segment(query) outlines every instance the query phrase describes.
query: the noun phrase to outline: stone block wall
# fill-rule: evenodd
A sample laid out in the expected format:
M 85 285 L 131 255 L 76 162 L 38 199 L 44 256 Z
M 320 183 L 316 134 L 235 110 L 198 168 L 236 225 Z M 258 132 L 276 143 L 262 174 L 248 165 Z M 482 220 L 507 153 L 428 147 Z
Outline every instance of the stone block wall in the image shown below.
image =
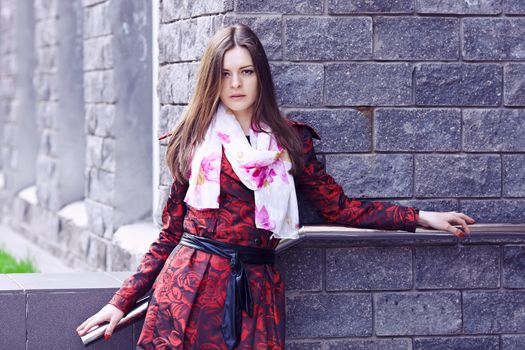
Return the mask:
M 2 221 L 78 269 L 99 270 L 112 269 L 113 255 L 116 259 L 121 256 L 113 239 L 116 230 L 125 225 L 144 221 L 152 223 L 153 190 L 152 148 L 159 143 L 152 133 L 152 43 L 151 2 L 43 0 L 6 1 L 1 1 L 2 85 L 2 182 Z
M 524 58 L 524 12 L 521 2 L 509 0 L 468 2 L 411 0 L 397 1 L 356 1 L 318 0 L 285 2 L 237 0 L 193 5 L 189 2 L 162 1 L 159 43 L 161 68 L 158 89 L 161 105 L 162 131 L 168 131 L 180 115 L 194 88 L 196 63 L 204 49 L 206 39 L 218 26 L 238 22 L 250 25 L 260 37 L 270 61 L 279 104 L 290 118 L 308 122 L 323 136 L 315 145 L 329 171 L 350 196 L 390 201 L 427 210 L 451 210 L 467 212 L 481 222 L 519 223 L 525 221 L 523 196 L 525 180 L 523 129 L 525 99 Z M 319 218 L 305 205 L 302 222 L 318 222 Z M 175 86 L 171 83 L 174 79 L 182 83 Z
M 171 130 L 193 93 L 198 63 L 210 36 L 221 27 L 238 22 L 250 25 L 260 37 L 270 61 L 279 105 L 290 118 L 305 121 L 317 129 L 323 138 L 315 143 L 320 159 L 349 196 L 400 203 L 426 210 L 453 210 L 466 212 L 482 223 L 519 223 L 525 220 L 525 144 L 523 139 L 525 96 L 524 6 L 517 0 L 481 0 L 472 2 L 412 0 L 384 1 L 295 0 L 286 2 L 252 0 L 127 2 L 123 0 L 29 0 L 17 2 L 1 0 L 1 78 L 2 147 L 3 221 L 40 243 L 75 267 L 104 270 L 134 268 L 131 253 L 115 242 L 115 234 L 121 227 L 138 222 L 152 222 L 154 183 L 159 182 L 159 208 L 165 204 L 171 177 L 164 163 L 166 140 L 159 144 L 155 137 Z M 75 221 L 64 213 L 71 204 L 80 205 L 86 220 Z M 303 200 L 302 223 L 320 221 Z M 155 150 L 160 154 L 160 169 L 151 169 Z M 152 86 L 152 67 L 158 67 L 158 85 Z M 152 113 L 158 109 L 159 125 L 153 123 Z M 153 91 L 158 95 L 159 106 L 153 106 Z M 158 21 L 152 21 L 154 11 L 158 11 Z M 158 57 L 153 55 L 153 48 L 158 46 Z M 159 34 L 153 43 L 152 31 Z
M 283 251 L 278 255 L 278 267 L 284 278 L 286 290 L 286 335 L 287 349 L 308 349 L 331 350 L 340 349 L 415 350 L 458 349 L 513 350 L 525 348 L 525 325 L 522 315 L 525 292 L 523 239 L 469 239 L 459 242 L 455 238 L 429 239 L 387 240 L 329 240 L 319 236 Z

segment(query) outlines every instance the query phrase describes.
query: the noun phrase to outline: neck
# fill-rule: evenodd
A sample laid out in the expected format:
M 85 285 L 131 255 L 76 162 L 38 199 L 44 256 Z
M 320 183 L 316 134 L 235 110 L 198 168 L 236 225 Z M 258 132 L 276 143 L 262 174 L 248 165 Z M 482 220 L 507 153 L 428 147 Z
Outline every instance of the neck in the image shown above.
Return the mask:
M 241 127 L 242 128 L 245 135 L 249 135 L 250 125 L 251 127 L 251 121 L 252 117 L 251 112 L 246 112 L 242 111 L 244 112 L 235 112 L 234 114 Z

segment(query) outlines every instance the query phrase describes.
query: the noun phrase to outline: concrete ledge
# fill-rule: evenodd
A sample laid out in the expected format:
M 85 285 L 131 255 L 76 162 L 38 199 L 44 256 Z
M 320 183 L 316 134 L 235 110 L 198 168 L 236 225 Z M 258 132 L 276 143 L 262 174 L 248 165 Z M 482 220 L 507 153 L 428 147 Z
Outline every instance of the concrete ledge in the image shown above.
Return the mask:
M 114 273 L 110 272 L 63 273 L 33 274 L 0 274 L 0 307 L 2 311 L 0 315 L 0 349 L 85 349 L 75 330 L 77 326 L 104 306 L 120 286 L 124 276 L 129 276 L 132 271 Z M 142 320 L 127 328 L 117 331 L 108 342 L 101 340 L 90 345 L 90 349 L 134 349 L 137 337 L 142 327 Z

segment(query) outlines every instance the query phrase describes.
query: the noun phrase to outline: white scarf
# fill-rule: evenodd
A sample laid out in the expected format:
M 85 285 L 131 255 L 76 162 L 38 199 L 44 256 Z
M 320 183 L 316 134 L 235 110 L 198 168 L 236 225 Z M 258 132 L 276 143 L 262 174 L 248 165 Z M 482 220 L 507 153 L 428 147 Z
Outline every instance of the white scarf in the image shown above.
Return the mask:
M 216 112 L 205 135 L 203 142 L 196 147 L 193 153 L 188 189 L 184 201 L 189 205 L 197 209 L 212 208 L 219 208 L 220 178 L 222 151 L 224 145 L 225 154 L 233 169 L 244 185 L 254 191 L 255 207 L 255 227 L 273 231 L 272 238 L 298 238 L 299 220 L 297 200 L 293 176 L 288 172 L 291 167 L 291 162 L 287 151 L 278 144 L 273 134 L 250 130 L 251 146 L 246 138 L 240 125 L 230 109 L 220 102 Z M 262 124 L 263 131 L 271 131 L 267 124 Z

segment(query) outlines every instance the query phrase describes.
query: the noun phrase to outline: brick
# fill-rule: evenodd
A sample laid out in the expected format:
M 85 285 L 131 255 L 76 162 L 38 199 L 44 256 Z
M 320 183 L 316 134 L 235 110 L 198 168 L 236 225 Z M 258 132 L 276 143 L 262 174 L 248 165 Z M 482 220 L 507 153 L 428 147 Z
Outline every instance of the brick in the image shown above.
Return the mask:
M 160 10 L 162 22 L 169 22 L 182 19 L 210 14 L 222 13 L 233 10 L 233 0 L 205 1 L 181 0 L 179 1 L 161 1 L 161 10 Z
M 40 73 L 56 73 L 57 69 L 57 49 L 56 45 L 51 47 L 46 47 L 40 48 L 35 50 L 37 58 L 37 63 L 36 70 Z
M 35 0 L 34 3 L 34 16 L 35 20 L 38 20 L 57 16 L 58 2 L 57 0 Z
M 505 106 L 525 106 L 525 79 L 522 78 L 525 76 L 525 64 L 507 64 L 504 68 L 504 102 Z
M 412 257 L 411 250 L 406 247 L 361 247 L 357 248 L 335 248 L 326 250 L 326 289 L 330 291 L 353 290 L 400 289 L 410 289 L 412 286 Z
M 363 63 L 333 63 L 335 64 L 325 64 L 324 104 L 333 106 L 358 105 L 384 106 L 406 105 L 411 103 L 412 87 L 412 70 L 410 65 L 405 63 L 395 64 Z
M 116 102 L 116 97 L 114 75 L 114 70 L 104 70 L 102 71 L 92 71 L 84 73 L 84 96 L 85 102 L 101 102 L 112 103 Z
M 502 168 L 503 184 L 503 196 L 508 197 L 525 197 L 525 155 L 502 155 L 502 162 L 503 170 Z
M 304 61 L 313 60 L 345 60 L 368 59 L 372 57 L 372 18 L 364 17 L 291 17 L 284 20 L 284 29 L 286 34 L 284 56 L 288 60 L 300 60 Z M 344 37 L 341 33 L 345 33 Z
M 509 223 L 522 224 L 525 220 L 525 200 L 515 199 L 499 199 L 497 200 L 461 200 L 460 203 L 461 210 L 477 220 L 478 223 Z
M 410 151 L 415 152 L 438 151 L 446 152 L 459 151 L 461 147 L 461 115 L 459 109 L 392 109 L 380 108 L 376 110 L 375 121 L 375 150 L 380 151 Z
M 463 20 L 463 57 L 467 60 L 508 60 L 525 59 L 525 45 L 524 41 L 525 33 L 525 18 L 470 18 Z
M 285 106 L 317 106 L 322 104 L 322 92 L 321 87 L 323 83 L 323 66 L 320 64 L 300 64 L 274 63 L 270 65 L 275 88 L 275 92 L 278 104 L 282 107 Z
M 413 161 L 411 155 L 391 155 L 378 154 L 374 155 L 354 155 L 350 156 L 334 155 L 326 155 L 327 172 L 332 175 L 337 182 L 342 185 L 345 192 L 348 196 L 360 198 L 367 197 L 385 198 L 390 197 L 412 197 L 412 179 Z
M 423 64 L 415 68 L 415 101 L 417 105 L 444 106 L 496 106 L 500 104 L 502 95 L 502 67 L 492 64 L 470 64 L 453 63 L 449 64 Z
M 426 17 L 411 17 L 397 16 L 395 17 L 376 17 L 374 21 L 374 58 L 382 60 L 457 60 L 459 56 L 459 20 L 454 18 Z
M 104 237 L 108 237 L 111 239 L 114 228 L 114 221 L 113 216 L 114 210 L 111 206 L 86 198 L 85 200 L 88 217 L 89 228 L 91 232 L 99 236 Z M 86 249 L 87 252 L 87 246 Z
M 227 15 L 224 19 L 224 26 L 236 23 L 248 25 L 258 37 L 264 49 L 266 55 L 269 60 L 282 60 L 282 15 L 276 15 L 252 16 L 246 15 Z
M 57 92 L 57 76 L 54 74 L 44 73 L 39 74 L 35 74 L 33 78 L 33 83 L 35 88 L 36 94 L 36 101 L 58 101 Z
M 95 169 L 90 169 L 88 174 L 87 185 L 87 193 L 90 199 L 96 200 L 106 204 L 111 204 L 112 202 L 114 191 L 114 184 L 115 174 L 106 171 Z
M 525 335 L 503 335 L 501 336 L 502 340 L 502 345 L 501 350 L 520 350 L 524 348 L 525 348 Z
M 157 91 L 160 103 L 163 104 L 188 103 L 190 99 L 190 94 L 194 91 L 197 75 L 197 63 L 178 63 L 162 66 L 159 69 L 159 78 L 157 87 Z
M 355 0 L 351 1 L 339 0 L 328 0 L 328 14 L 342 14 L 365 13 L 410 13 L 414 11 L 413 0 Z
M 497 336 L 482 336 L 478 337 L 460 337 L 448 338 L 444 337 L 432 338 L 414 338 L 414 350 L 425 350 L 429 349 L 436 350 L 449 350 L 453 349 L 458 350 L 499 350 L 499 340 Z
M 278 255 L 276 263 L 283 279 L 286 290 L 298 290 L 321 291 L 322 287 L 323 264 L 322 263 L 322 249 L 298 247 L 284 252 Z
M 508 288 L 525 288 L 525 245 L 504 245 L 503 248 L 502 279 L 503 287 Z
M 258 1 L 246 0 L 236 0 L 235 5 L 234 12 L 276 12 L 282 14 L 319 14 L 323 12 L 323 7 L 322 0 L 293 0 L 284 2 L 279 0 Z
M 108 137 L 115 138 L 114 130 L 115 108 L 115 104 L 96 104 L 86 103 L 86 132 L 91 135 L 96 135 L 104 137 Z
M 100 269 L 105 270 L 106 268 L 107 244 L 101 238 L 94 236 L 90 236 L 88 241 L 88 245 L 86 253 L 86 258 L 90 265 Z
M 188 20 L 180 21 L 168 24 L 164 24 L 160 26 L 159 37 L 159 61 L 162 63 L 168 62 L 185 61 L 199 60 L 203 54 L 210 38 L 219 28 L 219 21 L 214 17 L 206 16 Z
M 415 193 L 417 197 L 456 197 L 461 196 L 484 197 L 499 196 L 501 191 L 501 170 L 500 157 L 496 155 L 415 155 Z
M 84 66 L 84 70 L 108 69 L 114 66 L 113 50 L 111 45 L 112 43 L 112 36 L 104 36 L 90 39 L 84 40 L 83 58 Z
M 433 0 L 416 0 L 416 10 L 420 13 L 456 14 L 496 14 L 501 13 L 501 0 L 484 0 L 468 1 L 446 0 L 435 1 Z
M 58 39 L 56 30 L 57 18 L 48 18 L 43 20 L 36 22 L 35 27 L 35 38 L 34 36 L 35 43 L 35 47 L 39 48 L 47 46 L 54 46 L 58 44 Z
M 525 14 L 525 3 L 521 0 L 503 0 L 503 2 L 504 12 L 508 14 Z
M 525 132 L 525 110 L 480 109 L 478 110 L 464 110 L 463 115 L 463 147 L 465 151 L 469 152 L 490 151 L 488 152 L 505 151 L 525 151 L 525 139 L 523 135 Z
M 65 249 L 74 254 L 82 257 L 86 256 L 90 233 L 87 229 L 79 229 L 77 225 L 71 221 L 67 219 L 61 219 L 59 227 L 60 227 L 60 237 L 67 237 L 64 242 L 60 242 L 65 245 Z
M 394 203 L 400 205 L 419 208 L 425 211 L 459 211 L 459 204 L 457 199 L 432 199 L 422 200 L 419 199 L 415 200 L 401 200 L 391 201 Z
M 304 295 L 287 295 L 286 302 L 286 338 L 291 339 L 300 338 L 370 336 L 372 335 L 372 301 L 370 295 L 364 294 L 306 294 Z
M 465 291 L 463 294 L 463 332 L 471 334 L 491 334 L 524 332 L 525 328 L 525 319 L 522 315 L 525 308 L 525 291 Z
M 159 124 L 158 137 L 170 131 L 175 127 L 177 122 L 182 115 L 185 108 L 184 106 L 163 105 L 160 109 Z
M 412 350 L 411 341 L 410 339 L 396 338 L 390 339 L 356 339 L 335 341 L 331 340 L 327 341 L 327 350 Z
M 60 144 L 59 135 L 56 130 L 50 129 L 43 129 L 41 132 L 40 146 L 40 150 L 49 155 L 57 157 L 60 157 Z
M 321 342 L 307 342 L 309 343 L 296 341 L 297 342 L 287 342 L 285 343 L 286 347 L 287 350 L 322 350 L 322 346 Z
M 461 332 L 461 294 L 458 292 L 405 292 L 401 293 L 377 293 L 374 297 L 375 323 L 376 334 L 381 336 L 396 335 L 426 335 L 455 334 Z
M 84 38 L 88 38 L 97 36 L 108 35 L 112 33 L 110 18 L 111 18 L 109 9 L 110 1 L 106 1 L 84 9 L 83 28 Z
M 171 184 L 173 180 L 169 170 L 168 169 L 165 156 L 166 156 L 167 147 L 163 145 L 160 149 L 160 157 L 159 161 L 160 165 L 160 178 L 159 180 L 160 184 L 167 186 Z
M 416 247 L 414 252 L 415 260 L 415 267 L 414 271 L 416 288 L 421 289 L 443 289 L 478 288 L 498 288 L 500 275 L 499 270 L 500 258 L 499 260 L 500 251 L 498 246 L 483 245 L 485 246 L 440 246 Z
M 86 159 L 86 167 L 94 167 L 111 172 L 115 172 L 116 167 L 114 155 L 115 151 L 115 140 L 107 138 L 105 139 L 101 137 L 95 136 L 87 136 Z
M 313 127 L 321 135 L 321 140 L 314 139 L 314 145 L 316 152 L 370 152 L 372 149 L 372 119 L 363 113 L 353 109 L 324 109 L 320 110 L 294 110 L 287 113 L 289 119 L 305 122 Z

